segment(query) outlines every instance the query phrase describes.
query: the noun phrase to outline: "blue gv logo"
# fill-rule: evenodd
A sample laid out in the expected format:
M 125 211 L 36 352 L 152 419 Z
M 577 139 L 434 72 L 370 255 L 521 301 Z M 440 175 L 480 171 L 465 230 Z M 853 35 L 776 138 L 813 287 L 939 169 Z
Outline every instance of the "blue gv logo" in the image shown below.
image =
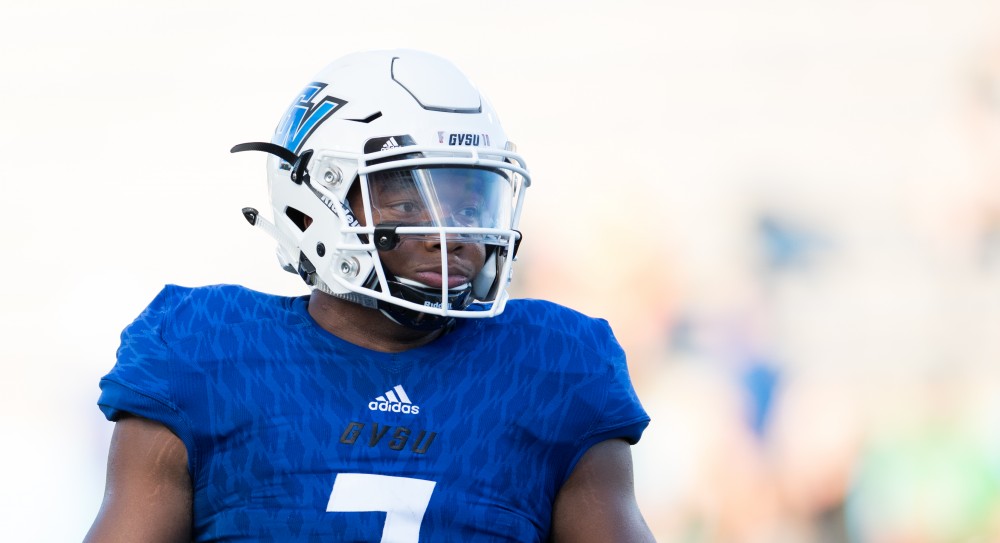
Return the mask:
M 326 83 L 314 82 L 306 86 L 289 108 L 276 129 L 272 142 L 282 146 L 298 154 L 305 139 L 324 121 L 344 105 L 346 101 L 330 96 L 324 97 L 318 104 L 314 102 L 315 97 L 326 87 Z

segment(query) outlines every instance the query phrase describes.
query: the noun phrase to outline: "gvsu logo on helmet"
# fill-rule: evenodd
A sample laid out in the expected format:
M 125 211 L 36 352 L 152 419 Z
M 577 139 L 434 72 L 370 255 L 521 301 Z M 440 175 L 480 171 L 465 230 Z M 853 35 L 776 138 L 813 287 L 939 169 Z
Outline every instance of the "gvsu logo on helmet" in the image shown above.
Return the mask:
M 405 392 L 401 385 L 397 385 L 383 395 L 376 398 L 368 404 L 369 409 L 373 411 L 377 411 L 409 414 L 418 414 L 420 410 L 419 405 L 414 405 Z
M 450 133 L 442 131 L 437 131 L 439 143 L 445 143 L 447 138 L 447 144 L 451 146 L 484 146 L 488 147 L 491 145 L 489 135 L 485 133 Z

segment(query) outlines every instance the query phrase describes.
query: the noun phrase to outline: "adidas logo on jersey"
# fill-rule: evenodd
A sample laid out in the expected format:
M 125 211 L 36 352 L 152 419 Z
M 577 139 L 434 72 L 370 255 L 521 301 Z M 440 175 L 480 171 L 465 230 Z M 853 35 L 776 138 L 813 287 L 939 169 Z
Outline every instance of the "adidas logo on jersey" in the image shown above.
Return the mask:
M 369 409 L 373 411 L 378 411 L 411 414 L 418 414 L 420 409 L 419 405 L 414 405 L 409 398 L 401 385 L 397 385 L 368 404 Z

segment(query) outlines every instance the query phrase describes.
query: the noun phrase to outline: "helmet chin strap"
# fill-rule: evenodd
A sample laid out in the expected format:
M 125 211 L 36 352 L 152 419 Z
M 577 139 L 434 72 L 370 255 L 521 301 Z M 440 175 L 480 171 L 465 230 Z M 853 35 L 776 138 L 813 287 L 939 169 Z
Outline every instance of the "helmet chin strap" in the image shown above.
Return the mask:
M 354 292 L 344 293 L 336 293 L 316 276 L 314 282 L 310 283 L 314 288 L 331 296 L 360 305 L 367 308 L 377 309 L 385 316 L 397 324 L 415 330 L 430 331 L 453 327 L 456 318 L 418 311 L 380 300 L 370 296 Z M 431 287 L 415 281 L 395 276 L 386 269 L 386 278 L 390 293 L 394 297 L 431 307 L 441 307 L 442 301 L 439 288 Z M 472 301 L 472 286 L 467 284 L 460 287 L 449 289 L 448 307 L 464 310 Z M 374 272 L 365 286 L 376 290 L 380 289 Z
M 455 323 L 455 318 L 418 312 L 390 304 L 380 304 L 380 312 L 389 319 L 397 324 L 410 329 L 429 332 L 442 329 L 451 329 Z
M 354 303 L 364 307 L 374 309 L 378 307 L 378 302 L 375 298 L 355 292 L 339 293 L 333 291 L 321 280 L 317 279 L 313 286 L 318 290 L 330 296 Z
M 448 300 L 442 300 L 440 288 L 427 286 L 421 283 L 411 280 L 397 277 L 385 269 L 389 293 L 394 297 L 426 306 L 439 308 L 446 302 L 451 309 L 465 310 L 472 301 L 470 284 L 449 290 Z M 389 318 L 400 325 L 417 330 L 425 330 L 429 331 L 452 326 L 456 318 L 429 313 L 425 313 L 380 300 L 378 304 L 378 309 Z

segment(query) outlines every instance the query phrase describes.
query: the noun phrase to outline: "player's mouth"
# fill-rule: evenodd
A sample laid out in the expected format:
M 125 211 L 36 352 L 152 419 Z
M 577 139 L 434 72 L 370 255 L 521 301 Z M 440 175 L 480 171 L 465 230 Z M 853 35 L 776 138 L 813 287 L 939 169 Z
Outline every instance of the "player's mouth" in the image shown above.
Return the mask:
M 432 288 L 441 288 L 443 284 L 443 274 L 435 271 L 421 271 L 413 273 L 412 280 Z M 448 274 L 448 288 L 452 289 L 461 287 L 471 282 L 471 278 L 467 275 L 457 271 Z

